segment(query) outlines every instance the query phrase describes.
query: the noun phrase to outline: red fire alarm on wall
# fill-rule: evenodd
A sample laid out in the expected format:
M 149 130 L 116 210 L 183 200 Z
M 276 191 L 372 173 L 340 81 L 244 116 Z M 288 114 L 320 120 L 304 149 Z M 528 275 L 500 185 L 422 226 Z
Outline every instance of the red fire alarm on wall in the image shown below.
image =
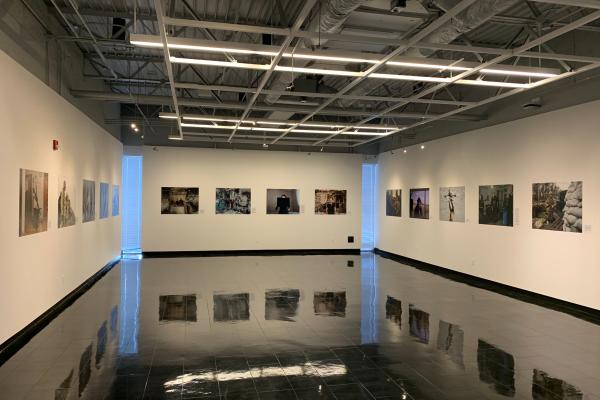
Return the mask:
M 59 142 L 58 140 L 54 140 L 52 141 L 53 149 L 54 151 L 58 151 L 59 149 Z

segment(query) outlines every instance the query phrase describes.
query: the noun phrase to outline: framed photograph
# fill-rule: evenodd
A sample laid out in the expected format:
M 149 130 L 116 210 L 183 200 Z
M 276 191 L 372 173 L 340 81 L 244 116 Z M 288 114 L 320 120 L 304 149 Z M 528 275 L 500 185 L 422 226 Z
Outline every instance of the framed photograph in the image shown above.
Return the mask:
M 161 214 L 198 214 L 199 206 L 199 188 L 195 187 L 161 187 Z
M 215 208 L 216 214 L 251 214 L 251 189 L 247 188 L 216 188 L 216 199 Z
M 120 203 L 119 194 L 119 185 L 113 185 L 112 188 L 112 216 L 118 216 L 119 214 Z
M 509 184 L 497 185 L 479 186 L 479 223 L 482 224 L 502 226 L 513 226 L 513 185 Z
M 440 221 L 457 222 L 465 222 L 465 186 L 460 187 L 441 187 L 439 193 Z
M 95 186 L 95 181 L 83 180 L 83 185 L 82 208 L 82 219 L 83 223 L 93 221 L 95 220 L 95 201 L 96 197 Z
M 401 200 L 402 190 L 400 189 L 391 189 L 386 191 L 386 216 L 390 216 L 401 217 L 401 204 L 402 204 Z
M 76 224 L 76 215 L 75 211 L 76 207 L 75 193 L 75 189 L 72 181 L 64 177 L 58 180 L 58 190 L 59 196 L 58 196 L 57 219 L 57 227 L 62 228 L 72 226 Z
M 267 214 L 299 214 L 300 210 L 298 199 L 298 189 L 267 189 L 267 202 L 266 206 Z
M 581 181 L 572 181 L 570 182 L 534 183 L 532 190 L 532 228 L 537 229 L 582 233 L 582 197 L 583 185 Z
M 109 185 L 110 184 L 101 182 L 100 185 L 100 213 L 99 218 L 101 219 L 108 218 L 109 210 Z
M 48 173 L 24 169 L 20 169 L 20 196 L 19 219 L 19 236 L 24 236 L 47 231 L 48 225 Z
M 429 219 L 429 188 L 419 188 L 415 189 L 410 189 L 409 205 L 410 215 L 411 218 L 424 219 Z
M 325 190 L 317 189 L 315 192 L 315 214 L 341 215 L 346 214 L 347 200 L 347 190 Z

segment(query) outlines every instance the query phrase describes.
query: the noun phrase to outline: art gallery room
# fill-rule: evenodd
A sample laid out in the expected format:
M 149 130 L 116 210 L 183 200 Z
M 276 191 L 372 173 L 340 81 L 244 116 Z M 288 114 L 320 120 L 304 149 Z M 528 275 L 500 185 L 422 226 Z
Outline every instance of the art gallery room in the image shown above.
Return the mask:
M 0 9 L 0 118 L 3 140 L 0 149 L 0 250 L 0 400 L 205 399 L 600 400 L 600 0 L 1 0 Z

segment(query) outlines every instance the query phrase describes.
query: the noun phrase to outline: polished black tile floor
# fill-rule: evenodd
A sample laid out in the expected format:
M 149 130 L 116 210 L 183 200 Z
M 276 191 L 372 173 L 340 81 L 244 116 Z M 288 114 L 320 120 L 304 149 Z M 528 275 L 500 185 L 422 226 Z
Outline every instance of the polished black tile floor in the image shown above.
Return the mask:
M 123 260 L 95 286 L 0 368 L 0 399 L 432 399 L 600 399 L 600 327 L 575 317 L 452 281 L 369 254 L 358 256 L 238 257 Z

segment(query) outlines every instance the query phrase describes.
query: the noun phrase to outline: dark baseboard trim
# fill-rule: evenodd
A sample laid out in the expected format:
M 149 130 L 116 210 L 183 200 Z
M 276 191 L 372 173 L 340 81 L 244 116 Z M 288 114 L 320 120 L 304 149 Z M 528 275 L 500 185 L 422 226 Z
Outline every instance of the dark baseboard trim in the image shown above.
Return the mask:
M 23 347 L 37 334 L 66 309 L 87 291 L 120 261 L 120 257 L 109 262 L 97 272 L 68 294 L 29 324 L 0 345 L 0 367 Z
M 189 257 L 202 257 L 247 256 L 281 256 L 294 255 L 298 256 L 313 255 L 360 255 L 360 249 L 306 249 L 300 250 L 287 249 L 283 250 L 227 250 L 205 251 L 158 251 L 142 252 L 144 258 L 166 258 Z
M 374 253 L 388 259 L 428 272 L 441 276 L 448 279 L 482 289 L 490 291 L 553 310 L 565 313 L 589 322 L 600 325 L 600 310 L 580 305 L 548 296 L 482 278 L 424 262 L 375 248 Z

